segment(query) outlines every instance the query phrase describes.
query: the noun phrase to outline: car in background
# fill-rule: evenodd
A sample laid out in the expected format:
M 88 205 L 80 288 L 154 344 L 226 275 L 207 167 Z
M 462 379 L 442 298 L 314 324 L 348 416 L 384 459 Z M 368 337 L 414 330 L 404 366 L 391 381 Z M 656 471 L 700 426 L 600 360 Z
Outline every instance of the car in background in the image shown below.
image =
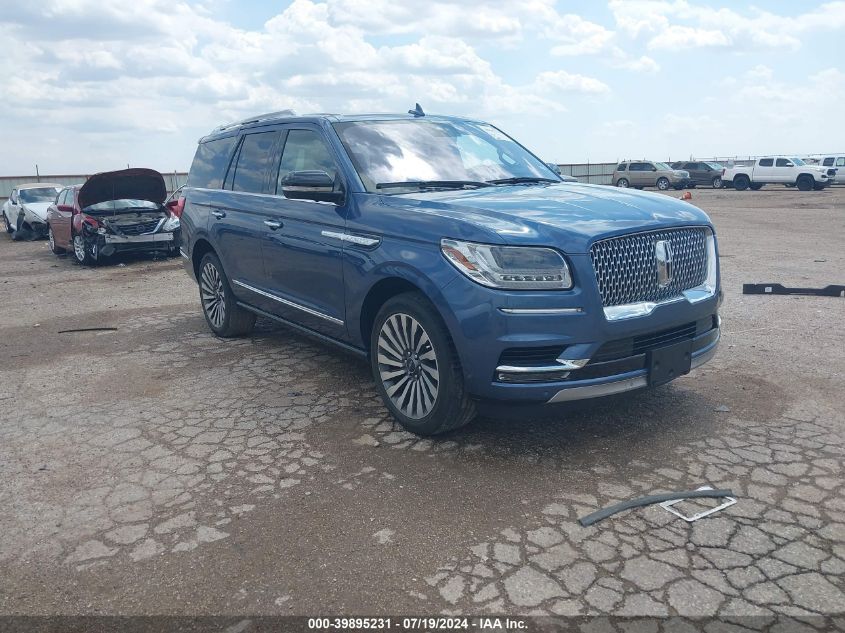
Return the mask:
M 47 233 L 46 216 L 48 207 L 55 201 L 56 195 L 63 185 L 51 183 L 30 183 L 19 185 L 13 189 L 8 200 L 2 206 L 2 217 L 6 231 L 11 234 L 24 232 L 35 237 L 44 237 Z
M 613 186 L 625 188 L 631 187 L 639 189 L 646 187 L 655 187 L 662 191 L 674 188 L 678 190 L 688 187 L 691 183 L 689 174 L 685 171 L 673 169 L 665 163 L 653 161 L 625 161 L 618 164 L 613 174 L 612 181 Z
M 831 155 L 820 158 L 819 165 L 828 169 L 828 174 L 832 179 L 830 184 L 845 184 L 845 155 Z M 831 173 L 831 169 L 833 169 L 834 173 Z
M 56 255 L 71 251 L 79 263 L 91 265 L 114 254 L 125 252 L 161 252 L 171 256 L 178 254 L 180 241 L 180 220 L 178 215 L 164 205 L 167 193 L 161 173 L 151 169 L 133 168 L 119 171 L 99 173 L 90 178 L 82 185 L 74 185 L 62 189 L 47 212 L 48 237 L 51 249 Z
M 822 190 L 830 184 L 832 177 L 827 174 L 829 168 L 815 165 L 809 165 L 798 158 L 783 156 L 758 158 L 752 165 L 737 165 L 725 168 L 722 174 L 723 183 L 740 191 L 748 189 L 758 190 L 767 184 L 780 184 L 788 186 L 795 186 L 802 191 Z
M 672 169 L 683 170 L 689 173 L 690 181 L 693 186 L 701 185 L 704 186 L 709 186 L 716 189 L 722 188 L 722 172 L 724 168 L 721 164 L 713 162 L 703 161 L 679 161 L 671 164 Z
M 259 315 L 291 326 L 368 360 L 376 387 L 390 413 L 408 430 L 423 435 L 447 432 L 471 421 L 477 400 L 554 403 L 607 395 L 663 384 L 704 363 L 715 354 L 720 334 L 718 260 L 714 228 L 704 211 L 670 196 L 562 181 L 544 162 L 497 128 L 484 122 L 412 112 L 408 115 L 318 115 L 268 114 L 221 127 L 200 140 L 184 191 L 183 254 L 186 270 L 198 283 L 198 301 L 210 330 L 220 337 L 247 335 Z

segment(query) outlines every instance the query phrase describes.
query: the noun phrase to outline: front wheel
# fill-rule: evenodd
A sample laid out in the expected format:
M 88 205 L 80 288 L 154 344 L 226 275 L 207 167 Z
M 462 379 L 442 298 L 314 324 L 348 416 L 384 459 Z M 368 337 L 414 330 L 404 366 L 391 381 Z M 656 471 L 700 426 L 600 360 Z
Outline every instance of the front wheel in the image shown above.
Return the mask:
M 723 185 L 721 177 L 718 176 L 713 178 L 711 182 L 712 188 L 717 189 L 721 189 Z
M 7 217 L 4 210 L 2 214 L 3 218 L 4 227 L 7 233 L 11 234 L 14 230 Z
M 740 175 L 735 177 L 733 181 L 735 189 L 739 191 L 743 191 L 747 189 L 750 185 L 750 179 L 746 176 Z
M 813 177 L 806 175 L 802 175 L 804 176 L 799 177 L 796 183 L 799 190 L 804 191 L 812 191 L 814 184 Z
M 626 178 L 621 178 L 617 181 L 616 186 L 622 188 L 628 188 L 629 186 L 629 182 Z
M 662 177 L 657 180 L 656 185 L 659 190 L 664 191 L 668 190 L 670 186 L 670 183 L 668 179 L 664 177 Z
M 65 253 L 65 249 L 57 246 L 55 240 L 53 230 L 51 226 L 48 226 L 48 241 L 50 250 L 55 254 L 58 255 Z
M 73 245 L 74 255 L 79 264 L 93 266 L 97 264 L 97 248 L 96 244 L 90 244 L 82 235 L 76 234 L 73 237 Z
M 199 271 L 199 292 L 204 315 L 208 325 L 216 335 L 225 338 L 233 337 L 252 333 L 256 318 L 255 314 L 244 309 L 239 306 L 218 257 L 212 253 L 207 253 L 201 261 Z
M 463 373 L 453 344 L 440 316 L 426 298 L 417 293 L 405 293 L 389 299 L 378 312 L 371 332 L 370 349 L 371 368 L 378 392 L 392 415 L 407 430 L 419 435 L 431 435 L 443 433 L 463 426 L 471 421 L 475 415 L 475 407 L 464 388 Z

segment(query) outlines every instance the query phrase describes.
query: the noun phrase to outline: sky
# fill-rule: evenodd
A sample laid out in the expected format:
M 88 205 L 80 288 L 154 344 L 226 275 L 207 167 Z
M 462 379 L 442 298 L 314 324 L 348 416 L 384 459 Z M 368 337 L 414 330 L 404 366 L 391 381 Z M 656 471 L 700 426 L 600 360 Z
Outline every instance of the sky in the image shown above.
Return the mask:
M 292 108 L 297 112 L 404 112 L 419 101 L 426 112 L 466 116 L 492 122 L 549 162 L 611 162 L 627 158 L 678 159 L 781 153 L 798 154 L 845 152 L 845 1 L 759 0 L 756 4 L 735 0 L 617 0 L 580 2 L 563 0 L 296 0 L 292 1 L 186 0 L 0 0 L 0 175 L 50 174 L 87 174 L 133 165 L 167 171 L 188 170 L 199 138 L 217 126 L 260 113 Z

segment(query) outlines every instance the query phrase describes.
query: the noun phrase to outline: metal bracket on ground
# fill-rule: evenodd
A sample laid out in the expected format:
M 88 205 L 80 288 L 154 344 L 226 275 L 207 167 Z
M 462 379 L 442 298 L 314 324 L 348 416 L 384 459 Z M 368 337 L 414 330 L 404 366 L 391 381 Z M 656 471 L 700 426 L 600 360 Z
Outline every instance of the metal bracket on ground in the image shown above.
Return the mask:
M 845 285 L 832 284 L 822 288 L 786 287 L 781 284 L 773 283 L 763 284 L 743 284 L 743 294 L 749 295 L 754 294 L 795 295 L 829 296 L 834 297 L 845 297 Z
M 691 516 L 686 516 L 672 506 L 686 499 L 682 498 L 666 501 L 659 504 L 659 505 L 673 514 L 688 522 L 693 522 L 730 506 L 736 503 L 737 499 L 733 497 L 727 496 L 724 502 L 717 506 L 695 514 Z M 698 491 L 713 490 L 711 486 L 703 486 L 697 489 Z

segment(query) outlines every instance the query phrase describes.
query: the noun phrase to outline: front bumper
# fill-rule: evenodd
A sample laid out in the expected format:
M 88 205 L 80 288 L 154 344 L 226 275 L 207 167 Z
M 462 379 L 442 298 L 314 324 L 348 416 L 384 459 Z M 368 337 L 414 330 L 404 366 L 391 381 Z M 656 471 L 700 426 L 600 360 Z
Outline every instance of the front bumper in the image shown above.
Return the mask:
M 649 314 L 614 321 L 606 318 L 599 294 L 589 286 L 553 293 L 503 293 L 481 288 L 468 280 L 458 279 L 441 290 L 450 310 L 445 316 L 461 361 L 467 391 L 475 397 L 487 400 L 542 403 L 588 398 L 640 388 L 650 384 L 648 355 L 656 348 L 682 340 L 691 340 L 691 370 L 709 360 L 717 349 L 720 332 L 717 315 L 720 293 L 696 302 L 681 300 L 656 305 Z M 590 270 L 589 256 L 575 255 L 570 257 L 573 272 Z
M 161 251 L 172 252 L 179 248 L 180 242 L 180 229 L 170 232 L 162 232 L 132 236 L 127 236 L 111 234 L 98 235 L 98 252 L 104 256 L 109 256 L 117 253 L 147 251 Z

